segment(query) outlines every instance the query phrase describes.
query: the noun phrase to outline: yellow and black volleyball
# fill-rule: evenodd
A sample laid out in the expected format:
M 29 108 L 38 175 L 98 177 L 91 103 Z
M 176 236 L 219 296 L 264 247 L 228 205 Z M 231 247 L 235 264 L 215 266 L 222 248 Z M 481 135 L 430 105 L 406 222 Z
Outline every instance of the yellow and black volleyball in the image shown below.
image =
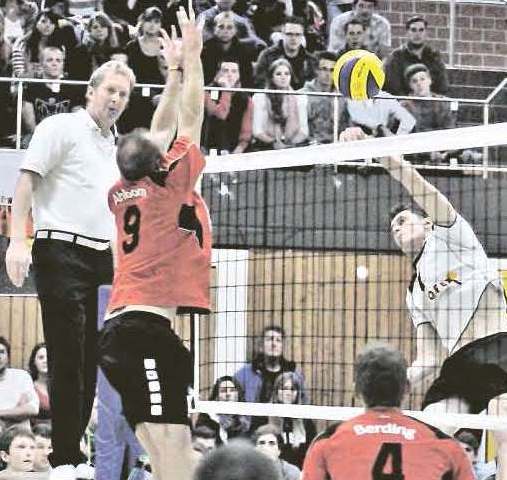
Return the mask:
M 336 62 L 333 73 L 333 78 L 335 86 L 344 96 L 353 100 L 365 100 L 373 97 L 378 94 L 384 83 L 385 79 L 385 75 L 382 62 L 374 53 L 364 50 L 351 50 L 342 55 Z

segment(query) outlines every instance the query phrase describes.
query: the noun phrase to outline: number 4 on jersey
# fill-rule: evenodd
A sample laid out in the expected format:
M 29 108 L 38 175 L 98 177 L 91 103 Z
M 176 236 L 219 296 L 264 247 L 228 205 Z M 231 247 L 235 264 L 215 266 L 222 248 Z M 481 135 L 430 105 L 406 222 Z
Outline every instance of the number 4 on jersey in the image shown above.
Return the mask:
M 404 476 L 402 472 L 402 458 L 401 443 L 383 443 L 374 463 L 372 471 L 372 480 L 404 480 Z M 385 470 L 389 469 L 388 465 L 390 465 L 390 473 L 386 473 Z

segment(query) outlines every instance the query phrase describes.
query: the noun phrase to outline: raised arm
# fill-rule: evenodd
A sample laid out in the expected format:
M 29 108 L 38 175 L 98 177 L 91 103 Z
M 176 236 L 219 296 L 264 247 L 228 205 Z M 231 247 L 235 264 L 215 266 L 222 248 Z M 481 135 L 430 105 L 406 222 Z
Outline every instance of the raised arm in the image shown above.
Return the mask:
M 161 41 L 162 53 L 167 64 L 168 68 L 167 80 L 158 105 L 153 115 L 150 130 L 151 133 L 165 152 L 173 139 L 177 129 L 178 113 L 180 107 L 181 95 L 181 42 L 177 39 L 176 28 L 172 25 L 170 38 L 165 30 L 161 29 Z
M 198 25 L 195 20 L 195 15 L 192 7 L 191 0 L 189 0 L 188 8 L 189 16 L 181 6 L 177 13 L 178 22 L 182 33 L 182 50 L 183 76 L 182 99 L 179 115 L 178 128 L 178 135 L 188 137 L 198 148 L 200 145 L 200 140 L 204 111 L 204 80 L 202 64 L 200 55 L 202 50 L 202 29 L 203 25 L 202 20 Z

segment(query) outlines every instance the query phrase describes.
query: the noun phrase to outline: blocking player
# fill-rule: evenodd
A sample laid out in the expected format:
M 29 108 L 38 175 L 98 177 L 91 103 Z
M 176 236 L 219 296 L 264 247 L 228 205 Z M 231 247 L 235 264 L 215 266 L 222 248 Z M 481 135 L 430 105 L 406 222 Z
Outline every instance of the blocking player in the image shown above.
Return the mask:
M 368 347 L 358 355 L 355 365 L 355 388 L 365 403 L 366 412 L 348 421 L 330 427 L 314 441 L 305 459 L 302 480 L 372 479 L 437 480 L 474 480 L 471 465 L 462 448 L 456 441 L 439 430 L 424 423 L 402 414 L 400 407 L 403 398 L 409 389 L 406 363 L 401 353 L 389 346 L 378 345 Z
M 399 157 L 390 157 L 379 160 L 390 175 L 404 187 L 412 197 L 414 204 L 398 207 L 392 211 L 391 229 L 394 240 L 403 252 L 413 260 L 415 271 L 407 292 L 406 301 L 410 316 L 416 328 L 416 358 L 409 369 L 409 380 L 416 389 L 438 367 L 439 347 L 444 346 L 448 357 L 441 366 L 439 376 L 425 393 L 423 409 L 435 414 L 449 412 L 478 413 L 487 408 L 492 414 L 507 415 L 507 321 L 505 295 L 498 272 L 490 267 L 487 255 L 469 224 L 456 211 L 445 196 L 419 174 L 411 164 Z M 498 464 L 497 479 L 507 480 L 507 431 L 495 431 Z M 345 141 L 365 138 L 364 134 L 353 128 L 342 132 L 341 139 Z
M 117 263 L 106 322 L 99 339 L 100 364 L 110 382 L 121 395 L 125 416 L 150 457 L 152 469 L 157 480 L 191 479 L 195 459 L 188 422 L 186 392 L 192 380 L 191 355 L 170 326 L 179 308 L 209 312 L 209 287 L 211 246 L 209 217 L 202 199 L 193 189 L 204 166 L 204 158 L 198 149 L 203 116 L 204 86 L 200 55 L 202 47 L 202 26 L 196 24 L 190 0 L 187 15 L 181 6 L 177 14 L 182 36 L 181 46 L 183 78 L 180 103 L 178 99 L 180 63 L 175 28 L 170 39 L 165 33 L 162 40 L 170 75 L 151 124 L 151 132 L 136 131 L 121 138 L 118 146 L 117 161 L 122 177 L 109 191 L 109 205 L 116 218 L 118 247 Z M 174 131 L 174 120 L 178 112 L 177 137 L 169 151 L 165 153 Z

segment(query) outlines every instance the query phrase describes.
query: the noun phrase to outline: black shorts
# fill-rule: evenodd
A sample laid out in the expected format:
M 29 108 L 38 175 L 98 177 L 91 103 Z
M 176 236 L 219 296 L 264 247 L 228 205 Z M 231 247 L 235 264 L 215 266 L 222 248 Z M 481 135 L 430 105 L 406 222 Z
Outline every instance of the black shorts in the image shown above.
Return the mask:
M 121 314 L 105 322 L 104 328 L 100 331 L 98 346 L 99 364 L 110 383 L 120 394 L 126 419 L 134 430 L 137 424 L 143 422 L 181 424 L 188 424 L 187 391 L 193 380 L 193 367 L 191 355 L 178 336 L 174 333 L 168 320 L 156 314 L 140 311 L 129 311 Z
M 498 333 L 472 342 L 466 345 L 445 360 L 442 366 L 439 377 L 433 382 L 426 394 L 423 403 L 423 408 L 429 405 L 451 397 L 458 397 L 466 400 L 470 408 L 470 413 L 478 413 L 486 409 L 490 400 L 503 393 L 507 393 L 507 333 Z

